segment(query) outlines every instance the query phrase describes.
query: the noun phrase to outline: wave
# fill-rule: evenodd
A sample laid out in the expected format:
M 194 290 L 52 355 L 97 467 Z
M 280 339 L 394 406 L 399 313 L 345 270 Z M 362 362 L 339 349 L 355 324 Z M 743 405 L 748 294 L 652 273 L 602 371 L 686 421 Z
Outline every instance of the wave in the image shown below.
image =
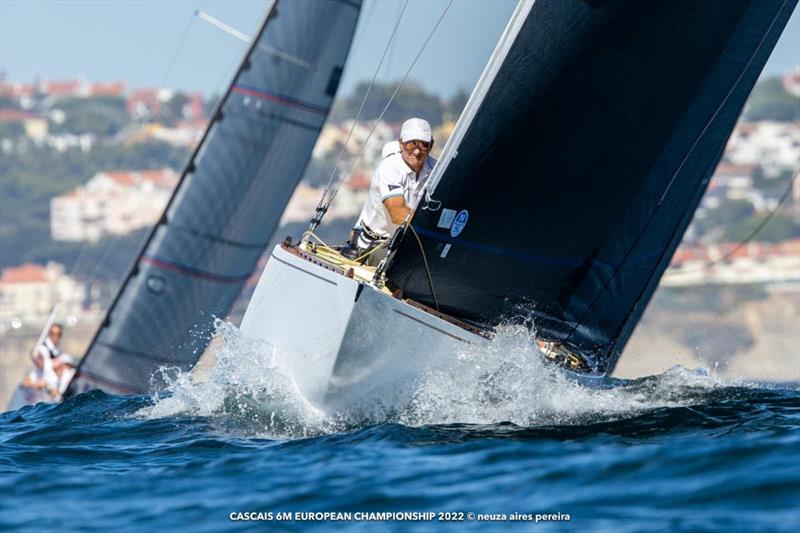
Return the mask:
M 416 378 L 393 385 L 393 389 L 366 396 L 362 403 L 332 412 L 323 411 L 306 400 L 275 361 L 274 348 L 265 343 L 246 339 L 234 325 L 220 321 L 216 329 L 222 341 L 207 381 L 196 382 L 189 373 L 175 373 L 167 387 L 152 398 L 152 403 L 135 411 L 136 418 L 156 419 L 181 415 L 206 417 L 219 429 L 236 434 L 274 439 L 293 439 L 350 432 L 377 424 L 398 424 L 411 428 L 441 426 L 446 433 L 470 428 L 480 435 L 540 435 L 546 433 L 565 435 L 595 431 L 634 435 L 684 426 L 715 424 L 722 416 L 718 405 L 736 406 L 729 415 L 736 418 L 754 402 L 796 398 L 797 385 L 774 386 L 719 378 L 704 370 L 676 366 L 659 375 L 632 380 L 611 380 L 602 388 L 586 388 L 543 360 L 537 350 L 535 338 L 526 327 L 501 327 L 488 347 L 470 347 L 451 356 L 447 365 L 431 370 Z

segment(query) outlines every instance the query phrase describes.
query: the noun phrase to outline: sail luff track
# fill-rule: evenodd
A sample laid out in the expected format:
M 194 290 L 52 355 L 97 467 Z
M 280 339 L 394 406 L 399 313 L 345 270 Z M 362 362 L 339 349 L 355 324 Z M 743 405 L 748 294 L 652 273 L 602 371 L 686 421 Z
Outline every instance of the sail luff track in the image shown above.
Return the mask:
M 219 102 L 209 126 L 188 161 L 163 216 L 146 239 L 90 345 L 67 392 L 68 396 L 92 388 L 104 388 L 103 382 L 125 384 L 128 390 L 142 392 L 159 383 L 150 379 L 161 366 L 188 370 L 195 364 L 210 339 L 215 317 L 224 317 L 235 300 L 277 226 L 283 210 L 304 171 L 335 94 L 360 12 L 360 1 L 323 0 L 316 2 L 274 2 L 262 21 L 225 94 Z M 275 49 L 298 60 L 289 61 L 274 53 Z

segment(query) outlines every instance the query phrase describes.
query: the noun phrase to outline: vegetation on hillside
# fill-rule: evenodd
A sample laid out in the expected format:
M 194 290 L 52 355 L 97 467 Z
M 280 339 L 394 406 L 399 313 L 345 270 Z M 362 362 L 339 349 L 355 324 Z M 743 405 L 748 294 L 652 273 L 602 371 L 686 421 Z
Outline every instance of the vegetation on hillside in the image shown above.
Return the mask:
M 397 92 L 382 119 L 387 122 L 401 122 L 412 116 L 422 117 L 429 121 L 434 128 L 438 127 L 447 119 L 456 119 L 464 106 L 468 96 L 466 91 L 460 90 L 452 98 L 443 100 L 435 94 L 427 91 L 413 82 L 406 82 Z M 377 119 L 383 111 L 397 87 L 397 82 L 378 83 L 372 87 L 358 119 L 365 121 Z M 331 112 L 331 121 L 337 122 L 355 117 L 369 86 L 369 82 L 360 82 L 350 94 L 337 100 Z
M 789 94 L 784 88 L 780 78 L 768 78 L 758 82 L 754 88 L 743 114 L 745 119 L 749 121 L 771 120 L 778 121 L 800 121 L 800 97 Z
M 48 258 L 65 257 L 80 249 L 81 244 L 59 243 L 50 239 L 49 205 L 50 199 L 83 184 L 97 172 L 112 169 L 151 169 L 167 167 L 180 168 L 188 152 L 163 142 L 147 142 L 128 145 L 101 144 L 86 153 L 77 148 L 69 149 L 62 153 L 47 147 L 38 147 L 32 144 L 24 145 L 24 149 L 5 154 L 0 157 L 0 240 L 2 247 L 0 258 L 0 268 L 29 261 L 44 263 Z
M 130 121 L 126 106 L 126 102 L 123 97 L 107 96 L 90 98 L 66 98 L 60 101 L 54 108 L 63 113 L 63 121 L 51 123 L 50 130 L 55 133 L 92 134 L 101 137 L 115 135 L 127 125 Z
M 0 122 L 0 140 L 14 140 L 14 149 L 0 153 L 0 267 L 32 261 L 40 263 L 56 260 L 70 266 L 87 246 L 81 243 L 54 242 L 50 239 L 49 205 L 50 199 L 86 182 L 97 172 L 103 170 L 138 170 L 165 167 L 180 169 L 188 154 L 186 149 L 155 141 L 132 144 L 119 144 L 118 137 L 131 122 L 123 97 L 65 98 L 39 111 L 47 118 L 52 133 L 91 134 L 98 140 L 89 152 L 75 148 L 60 152 L 46 146 L 38 146 L 26 139 L 22 123 Z M 443 99 L 413 83 L 406 83 L 396 94 L 383 119 L 389 122 L 400 122 L 411 116 L 424 116 L 435 127 L 458 117 L 468 98 L 467 91 L 460 91 L 448 99 Z M 694 221 L 699 233 L 713 233 L 722 240 L 736 240 L 746 237 L 763 219 L 748 202 L 725 201 L 717 208 L 706 212 L 704 218 Z M 758 82 L 746 108 L 745 117 L 749 120 L 800 120 L 800 98 L 787 94 L 778 78 Z M 800 235 L 800 222 L 785 214 L 779 212 L 759 234 L 759 239 L 776 241 Z M 368 86 L 368 82 L 362 82 L 349 94 L 338 98 L 329 119 L 333 122 L 355 117 Z M 396 82 L 375 84 L 361 114 L 360 120 L 377 119 L 395 90 Z M 179 94 L 163 105 L 156 120 L 167 125 L 176 125 L 188 98 Z M 314 186 L 327 182 L 334 161 L 322 159 L 312 160 L 305 177 Z M 754 177 L 756 188 L 773 197 L 786 187 L 792 177 L 788 174 L 777 178 Z M 114 240 L 134 250 L 144 234 L 137 233 Z M 84 252 L 97 262 L 106 244 L 102 241 Z M 0 107 L 20 109 L 17 101 L 2 96 Z M 118 265 L 103 270 L 117 275 L 125 266 Z M 207 101 L 207 110 L 213 109 L 216 97 Z

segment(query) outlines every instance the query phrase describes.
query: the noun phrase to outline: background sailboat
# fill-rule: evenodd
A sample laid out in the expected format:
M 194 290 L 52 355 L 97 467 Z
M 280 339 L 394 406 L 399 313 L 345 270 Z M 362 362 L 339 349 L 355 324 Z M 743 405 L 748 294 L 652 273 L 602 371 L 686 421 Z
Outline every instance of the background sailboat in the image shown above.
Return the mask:
M 197 361 L 211 337 L 214 317 L 224 317 L 252 272 L 306 166 L 337 89 L 359 15 L 361 0 L 329 0 L 322 2 L 270 2 L 265 17 L 199 145 L 190 158 L 163 216 L 144 244 L 85 355 L 64 397 L 97 387 L 113 394 L 143 393 L 159 380 L 153 375 L 160 366 L 189 370 Z

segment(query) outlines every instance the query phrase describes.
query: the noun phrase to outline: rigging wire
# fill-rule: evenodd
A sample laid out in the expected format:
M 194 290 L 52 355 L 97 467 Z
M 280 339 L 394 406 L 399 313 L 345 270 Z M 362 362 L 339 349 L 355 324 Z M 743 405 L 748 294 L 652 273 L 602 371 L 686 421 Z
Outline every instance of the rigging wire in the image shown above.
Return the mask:
M 356 161 L 358 161 L 374 132 L 399 91 L 402 87 L 435 33 L 447 13 L 455 0 L 450 0 L 442 12 L 408 68 L 401 79 L 397 84 L 392 94 L 379 115 L 375 120 L 372 128 L 363 142 L 361 147 L 356 155 L 352 158 L 349 166 L 342 176 L 348 176 L 354 167 Z M 341 184 L 337 184 L 335 189 L 328 195 L 329 186 L 332 185 L 336 169 L 334 166 L 334 170 L 329 180 L 329 184 L 323 192 L 323 196 L 314 219 L 309 229 L 313 231 L 322 215 L 325 213 L 338 192 Z
M 178 190 L 188 175 L 188 164 L 196 157 L 209 134 L 208 128 L 200 140 L 193 148 L 176 186 L 164 209 L 164 213 L 168 212 L 176 198 Z M 138 266 L 136 260 L 131 266 L 118 287 L 116 294 L 106 312 L 107 319 L 114 310 Z M 85 352 L 85 356 L 78 365 L 75 376 L 79 376 L 89 351 L 93 348 L 99 337 L 103 326 L 101 325 L 96 331 Z M 259 34 L 263 34 L 275 7 L 277 0 L 272 0 L 269 4 L 260 25 Z M 148 235 L 141 245 L 137 257 L 141 256 L 150 242 L 155 237 L 158 225 L 150 229 Z M 65 398 L 73 395 L 75 391 L 71 387 L 70 383 L 65 392 Z M 222 106 L 225 96 L 221 101 L 216 104 L 214 114 L 218 113 Z M 251 44 L 246 54 L 250 54 L 255 44 Z
M 197 16 L 192 16 L 189 22 L 186 26 L 180 38 L 178 45 L 169 62 L 161 80 L 161 88 L 165 85 L 167 80 L 173 69 L 177 59 L 184 46 L 186 40 L 196 21 Z M 201 11 L 203 6 L 207 1 L 204 0 L 196 8 L 195 12 Z
M 394 27 L 385 47 L 381 57 L 363 97 L 345 141 L 341 148 L 333 165 L 328 181 L 325 186 L 313 218 L 306 233 L 312 233 L 321 220 L 332 200 L 335 193 L 326 201 L 327 195 L 334 181 L 339 164 L 351 138 L 367 100 L 372 90 L 388 52 L 391 48 L 409 0 L 405 0 L 398 14 Z M 307 241 L 307 237 L 304 233 L 303 242 Z
M 800 175 L 800 169 L 793 174 L 788 186 L 773 209 L 767 215 L 746 237 L 738 242 L 734 247 L 721 257 L 707 264 L 694 268 L 671 272 L 666 272 L 666 276 L 683 274 L 688 272 L 692 272 L 710 269 L 718 264 L 726 261 L 738 252 L 741 248 L 749 243 L 761 232 L 777 213 L 781 206 L 789 196 L 793 189 L 796 178 Z
M 447 4 L 410 65 L 396 87 L 377 119 L 376 119 L 372 128 L 362 144 L 362 146 L 358 153 L 353 157 L 347 170 L 343 175 L 349 175 L 353 168 L 356 162 L 361 156 L 369 140 L 399 91 L 402 87 L 441 23 L 454 1 L 450 0 Z M 331 195 L 328 204 L 332 201 L 338 191 L 338 185 Z
M 359 107 L 345 141 L 337 156 L 330 176 L 323 193 L 323 200 L 335 177 L 337 168 L 345 151 L 357 124 L 357 122 L 364 108 L 369 95 L 374 86 L 375 82 L 396 35 L 398 29 L 404 12 L 408 4 L 408 0 L 405 1 L 397 17 L 394 27 L 377 66 L 370 81 L 369 85 L 362 99 Z
M 768 29 L 762 36 L 761 40 L 750 55 L 746 63 L 716 109 L 706 122 L 702 129 L 695 138 L 684 158 L 673 173 L 658 202 L 645 223 L 644 228 L 638 235 L 631 246 L 625 254 L 621 263 L 615 267 L 612 273 L 601 289 L 588 305 L 571 329 L 565 340 L 569 341 L 602 295 L 608 288 L 610 284 L 617 276 L 622 267 L 628 260 L 649 228 L 655 217 L 658 210 L 662 205 L 681 171 L 691 155 L 699 144 L 700 140 L 705 134 L 731 97 L 764 44 L 779 16 L 779 12 L 773 16 Z M 634 303 L 634 307 L 640 302 L 645 289 L 642 289 Z M 676 236 L 677 228 L 674 229 L 672 239 Z M 632 308 L 624 322 L 628 321 Z

